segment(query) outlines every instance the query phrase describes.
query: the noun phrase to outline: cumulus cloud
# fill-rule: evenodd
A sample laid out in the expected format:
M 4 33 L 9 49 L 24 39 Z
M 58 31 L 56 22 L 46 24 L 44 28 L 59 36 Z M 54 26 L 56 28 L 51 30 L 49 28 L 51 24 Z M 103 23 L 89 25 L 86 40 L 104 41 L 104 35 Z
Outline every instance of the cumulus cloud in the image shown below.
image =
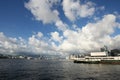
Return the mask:
M 82 17 L 82 18 L 92 16 L 94 14 L 95 10 L 94 4 L 92 2 L 88 2 L 84 4 L 82 4 L 81 5 L 80 0 L 63 0 L 63 3 L 62 3 L 65 16 L 72 21 L 75 21 L 77 18 Z
M 33 53 L 40 54 L 47 54 L 56 55 L 57 53 L 55 48 L 55 44 L 53 47 L 52 41 L 51 43 L 48 39 L 47 40 L 41 32 L 36 33 L 38 34 L 32 35 L 33 36 L 29 37 L 28 44 L 30 47 Z M 37 35 L 42 34 L 42 36 L 39 36 Z
M 26 52 L 27 52 L 28 48 L 26 43 L 24 39 L 20 37 L 19 39 L 15 38 L 8 37 L 3 34 L 5 33 L 0 32 L 0 53 L 9 54 L 16 55 L 17 52 L 23 52 L 21 51 Z
M 41 21 L 45 24 L 49 23 L 53 23 L 56 25 L 54 26 L 58 26 L 56 27 L 60 30 L 65 30 L 67 28 L 67 24 L 63 23 L 61 19 L 59 17 L 59 13 L 57 9 L 55 8 L 53 8 L 59 4 L 61 0 L 29 0 L 29 2 L 27 3 L 25 3 L 25 7 L 29 10 L 31 11 L 31 12 L 34 16 L 36 20 Z
M 89 23 L 84 27 L 82 28 L 84 29 L 82 29 L 85 34 L 90 34 L 92 36 L 93 34 L 95 38 L 97 38 L 104 37 L 105 35 L 109 35 L 113 33 L 114 32 L 114 28 L 115 28 L 117 23 L 116 22 L 116 16 L 111 14 L 107 14 L 109 15 L 105 15 L 102 20 L 100 20 L 96 23 Z M 99 28 L 99 29 L 98 30 L 98 28 Z M 95 33 L 96 33 L 96 34 L 95 35 Z
M 57 21 L 55 20 L 59 20 L 59 16 L 58 18 L 59 13 L 56 9 L 52 10 L 51 8 L 54 6 L 52 5 L 58 3 L 59 0 L 29 0 L 29 2 L 27 3 L 25 3 L 25 7 L 29 10 L 30 10 L 33 15 L 34 15 L 36 20 L 42 21 L 44 23 L 52 23 Z
M 62 31 L 62 34 L 59 34 L 61 33 L 57 31 L 53 32 L 50 33 L 51 36 L 49 38 L 44 36 L 45 35 L 40 32 L 39 32 L 36 34 L 30 35 L 32 36 L 28 38 L 28 41 L 23 39 L 22 37 L 17 38 L 13 38 L 5 36 L 4 33 L 0 32 L 0 52 L 3 53 L 12 53 L 10 54 L 17 52 L 29 52 L 39 54 L 59 54 L 65 55 L 63 54 L 80 53 L 85 53 L 93 51 L 97 51 L 102 47 L 105 45 L 107 45 L 109 49 L 120 48 L 120 44 L 119 46 L 120 40 L 120 36 L 119 34 L 115 36 L 110 36 L 115 33 L 115 29 L 119 27 L 119 22 L 117 22 L 117 18 L 115 15 L 111 14 L 106 14 L 108 15 L 104 15 L 102 19 L 98 20 L 97 21 L 93 23 L 89 23 L 84 26 L 81 28 L 74 24 L 73 27 L 75 29 L 67 29 Z
M 51 39 L 60 43 L 62 42 L 63 37 L 59 35 L 59 33 L 55 31 L 56 32 L 52 32 L 51 35 L 52 36 Z
M 68 27 L 68 25 L 64 23 L 60 20 L 58 20 L 58 22 L 57 20 L 55 24 L 59 30 L 65 31 Z
M 94 23 L 88 23 L 84 26 L 81 28 L 77 26 L 79 25 L 73 24 L 72 27 L 74 28 L 69 28 L 69 27 L 65 22 L 61 20 L 59 16 L 60 14 L 59 10 L 57 10 L 57 8 L 52 7 L 59 3 L 62 4 L 64 14 L 70 21 L 74 21 L 80 18 L 84 18 L 89 17 L 94 15 L 96 9 L 97 10 L 105 10 L 105 6 L 103 6 L 95 8 L 96 6 L 96 4 L 89 1 L 83 3 L 79 0 L 62 0 L 62 2 L 59 0 L 29 0 L 29 2 L 25 4 L 26 8 L 31 11 L 31 13 L 35 16 L 36 20 L 42 21 L 44 23 L 54 23 L 58 30 L 61 30 L 61 33 L 57 31 L 51 32 L 50 35 L 51 35 L 49 39 L 46 41 L 44 38 L 43 40 L 44 36 L 43 34 L 39 32 L 38 34 L 34 35 L 32 35 L 29 39 L 28 44 L 32 46 L 32 49 L 38 52 L 51 51 L 56 52 L 54 51 L 59 51 L 60 54 L 61 52 L 68 53 L 77 53 L 88 52 L 98 50 L 105 45 L 109 46 L 110 49 L 117 48 L 119 48 L 119 46 L 116 46 L 120 39 L 120 35 L 115 36 L 111 36 L 115 31 L 116 28 L 119 28 L 120 23 L 118 22 L 117 21 L 117 16 L 110 14 L 104 15 L 102 19 L 101 18 L 96 16 L 94 19 L 95 20 Z
M 28 38 L 28 41 L 24 39 L 21 37 L 17 38 L 19 39 L 15 38 L 11 38 L 4 35 L 4 33 L 0 32 L 0 53 L 4 54 L 17 55 L 23 55 L 22 53 L 29 55 L 30 54 L 48 54 L 55 55 L 59 52 L 56 52 L 55 46 L 51 46 L 54 44 L 50 43 L 49 42 L 47 39 L 45 39 L 44 35 L 40 32 L 39 32 L 36 34 L 35 34 Z
M 44 50 L 46 51 L 48 49 L 48 44 L 44 41 L 43 41 L 41 37 L 42 36 L 38 37 L 38 33 L 37 35 L 33 35 L 30 37 L 29 38 L 28 44 L 31 45 L 32 50 L 35 51 L 37 52 L 35 53 L 41 52 L 42 54 L 42 50 Z M 46 49 L 46 50 L 45 50 L 45 49 Z
M 105 10 L 105 6 L 102 6 L 97 9 L 101 10 Z
M 94 20 L 96 21 L 87 23 L 86 25 L 82 27 L 80 25 L 80 27 L 76 24 L 75 23 L 70 27 L 66 22 L 61 20 L 59 14 L 60 16 L 60 13 L 55 6 L 60 3 L 63 7 L 63 11 L 65 15 L 70 21 L 74 21 L 80 18 L 83 18 L 91 16 L 95 13 L 95 7 L 94 3 L 90 2 L 85 2 L 83 5 L 80 0 L 62 0 L 62 2 L 59 0 L 29 0 L 26 4 L 25 2 L 25 7 L 32 13 L 36 20 L 41 21 L 45 24 L 52 23 L 56 26 L 58 30 L 56 31 L 50 32 L 50 34 L 49 36 L 45 36 L 43 33 L 39 32 L 32 35 L 26 40 L 21 37 L 15 38 L 7 37 L 4 33 L 0 32 L 0 53 L 8 53 L 13 54 L 21 52 L 25 52 L 37 54 L 63 54 L 63 56 L 66 52 L 67 54 L 76 53 L 84 53 L 98 50 L 105 45 L 107 45 L 109 49 L 120 48 L 120 45 L 117 43 L 120 43 L 120 35 L 110 36 L 115 33 L 115 29 L 118 28 L 120 28 L 120 24 L 118 21 L 117 23 L 118 16 L 117 16 L 113 14 L 107 14 L 102 17 L 102 20 L 101 18 L 96 16 L 96 17 Z M 98 9 L 104 10 L 106 8 L 103 6 Z
M 59 28 L 59 24 L 63 26 L 63 23 L 60 18 L 59 15 L 60 14 L 57 8 L 54 7 L 60 5 L 58 4 L 62 4 L 64 13 L 66 17 L 72 21 L 73 21 L 80 17 L 85 18 L 83 17 L 88 17 L 93 15 L 95 11 L 95 8 L 94 3 L 90 2 L 91 1 L 84 3 L 86 4 L 83 4 L 79 1 L 81 0 L 63 0 L 62 3 L 61 2 L 61 0 L 29 0 L 26 4 L 25 2 L 25 7 L 33 14 L 36 20 L 41 21 L 45 24 L 46 23 L 55 23 Z M 105 7 L 101 7 L 102 10 Z
M 102 47 L 105 45 L 106 45 L 110 48 L 108 49 L 119 48 L 120 48 L 117 43 L 119 43 L 120 37 L 120 35 L 113 37 L 111 37 L 111 34 L 113 34 L 115 30 L 116 27 L 117 29 L 118 25 L 117 26 L 118 22 L 116 22 L 116 16 L 112 14 L 107 14 L 109 15 L 104 15 L 102 19 L 97 21 L 98 22 L 93 23 L 89 23 L 85 25 L 85 26 L 80 29 L 78 29 L 77 25 L 76 28 L 75 26 L 76 30 L 70 30 L 70 29 L 63 32 L 63 35 L 65 38 L 62 44 L 59 45 L 59 48 L 65 51 L 69 52 L 74 51 L 74 52 L 79 51 L 79 53 L 82 52 L 87 52 L 94 51 L 98 50 L 97 51 Z M 116 46 L 117 44 L 117 48 Z

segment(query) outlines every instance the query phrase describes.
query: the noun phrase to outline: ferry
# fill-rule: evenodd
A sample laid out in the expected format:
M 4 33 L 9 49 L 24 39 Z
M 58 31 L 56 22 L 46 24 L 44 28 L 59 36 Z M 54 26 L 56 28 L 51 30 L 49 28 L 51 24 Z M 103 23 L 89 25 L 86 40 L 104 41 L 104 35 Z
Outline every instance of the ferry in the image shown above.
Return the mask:
M 116 56 L 111 56 L 109 52 L 105 46 L 104 51 L 96 52 L 91 52 L 89 56 L 82 56 L 78 57 L 72 56 L 72 58 L 71 58 L 74 62 L 75 63 L 81 63 L 94 64 L 120 64 L 120 55 L 119 54 Z
M 101 64 L 99 63 L 104 64 L 120 64 L 120 56 L 112 57 L 114 56 L 101 57 L 96 57 L 84 56 L 86 57 L 76 58 L 72 59 L 74 60 L 74 63 L 82 63 L 95 64 Z

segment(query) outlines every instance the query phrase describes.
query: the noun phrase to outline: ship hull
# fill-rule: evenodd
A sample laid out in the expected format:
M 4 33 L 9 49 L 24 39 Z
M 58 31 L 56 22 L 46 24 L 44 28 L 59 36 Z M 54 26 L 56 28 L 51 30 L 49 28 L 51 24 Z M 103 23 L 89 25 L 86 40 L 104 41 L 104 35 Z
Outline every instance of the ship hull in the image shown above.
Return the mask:
M 103 60 L 99 62 L 102 64 L 120 64 L 120 60 Z
M 101 62 L 97 61 L 84 61 L 74 60 L 74 63 L 78 63 L 91 64 L 99 64 Z
M 78 63 L 89 64 L 120 64 L 120 60 L 107 60 L 95 61 L 84 61 L 74 60 L 74 63 Z

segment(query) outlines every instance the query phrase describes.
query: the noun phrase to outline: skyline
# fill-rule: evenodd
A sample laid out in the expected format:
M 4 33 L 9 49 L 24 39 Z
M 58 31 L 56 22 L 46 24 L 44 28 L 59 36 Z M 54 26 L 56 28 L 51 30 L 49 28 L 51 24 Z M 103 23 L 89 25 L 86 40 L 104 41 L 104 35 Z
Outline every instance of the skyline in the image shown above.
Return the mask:
M 7 54 L 12 54 L 12 55 L 20 53 L 35 54 L 40 54 L 61 55 L 65 55 L 75 53 L 85 53 L 93 51 L 97 51 L 102 47 L 105 45 L 110 49 L 120 48 L 120 8 L 119 3 L 120 1 L 115 1 L 109 0 L 105 1 L 89 0 L 24 0 L 18 1 L 20 0 L 15 0 L 9 1 L 1 0 L 0 3 L 0 11 L 1 9 L 0 18 L 0 53 Z

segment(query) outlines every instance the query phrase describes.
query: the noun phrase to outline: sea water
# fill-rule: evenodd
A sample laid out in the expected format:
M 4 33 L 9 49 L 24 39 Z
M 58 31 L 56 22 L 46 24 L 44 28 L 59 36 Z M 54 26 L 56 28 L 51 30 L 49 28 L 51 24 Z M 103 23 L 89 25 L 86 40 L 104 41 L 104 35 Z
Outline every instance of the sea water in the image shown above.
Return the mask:
M 78 64 L 71 62 L 73 61 L 63 60 L 33 60 L 15 59 L 0 59 L 0 80 L 120 80 L 120 65 L 96 64 Z

